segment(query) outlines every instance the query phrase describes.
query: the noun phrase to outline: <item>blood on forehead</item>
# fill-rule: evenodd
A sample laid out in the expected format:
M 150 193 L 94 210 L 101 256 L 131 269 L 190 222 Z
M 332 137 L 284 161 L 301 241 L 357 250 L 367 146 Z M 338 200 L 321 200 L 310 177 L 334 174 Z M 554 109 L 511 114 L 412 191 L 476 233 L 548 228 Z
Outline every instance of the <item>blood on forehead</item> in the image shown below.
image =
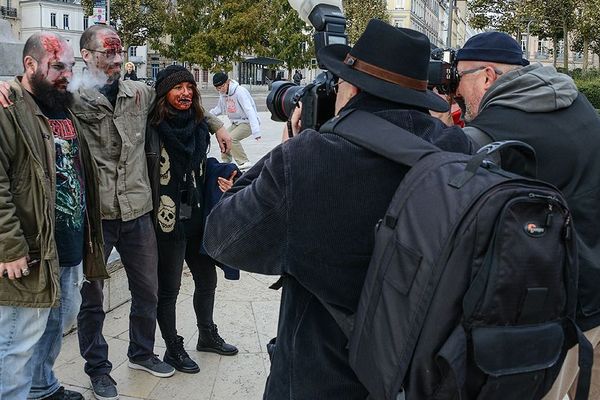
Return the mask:
M 116 51 L 120 51 L 122 46 L 119 38 L 113 34 L 109 35 L 104 35 L 100 37 L 100 42 L 105 49 L 112 49 Z
M 41 38 L 42 44 L 46 52 L 49 56 L 49 60 L 55 60 L 59 59 L 59 55 L 65 50 L 64 44 L 60 39 L 55 36 L 51 35 L 46 35 Z

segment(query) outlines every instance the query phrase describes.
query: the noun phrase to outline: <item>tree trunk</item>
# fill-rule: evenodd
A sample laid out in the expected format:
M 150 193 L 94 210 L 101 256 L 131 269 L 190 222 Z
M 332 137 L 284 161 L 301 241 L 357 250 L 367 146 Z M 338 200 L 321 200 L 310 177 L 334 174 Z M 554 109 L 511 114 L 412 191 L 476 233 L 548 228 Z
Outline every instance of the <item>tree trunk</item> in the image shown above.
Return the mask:
M 564 72 L 567 73 L 569 69 L 568 67 L 569 55 L 569 49 L 568 32 L 568 28 L 566 18 L 563 22 L 563 41 L 564 39 L 563 58 Z
M 557 62 L 558 44 L 558 39 L 557 37 L 553 37 L 553 65 L 555 69 L 557 66 Z
M 589 45 L 589 39 L 587 38 L 584 39 L 583 48 L 583 63 L 582 68 L 583 72 L 587 72 L 588 66 Z

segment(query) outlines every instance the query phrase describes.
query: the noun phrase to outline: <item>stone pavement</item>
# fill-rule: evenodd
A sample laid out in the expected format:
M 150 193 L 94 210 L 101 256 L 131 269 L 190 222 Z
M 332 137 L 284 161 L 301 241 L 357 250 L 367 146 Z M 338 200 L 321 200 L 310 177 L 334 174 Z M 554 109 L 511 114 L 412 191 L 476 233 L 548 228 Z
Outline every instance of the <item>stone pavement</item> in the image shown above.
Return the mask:
M 222 337 L 239 348 L 239 355 L 228 357 L 195 351 L 197 332 L 192 300 L 193 282 L 190 272 L 185 268 L 177 309 L 178 333 L 185 338 L 185 347 L 191 357 L 199 363 L 201 370 L 199 374 L 185 374 L 177 371 L 171 378 L 157 378 L 145 372 L 131 369 L 127 366 L 128 324 L 129 302 L 108 313 L 105 320 L 104 333 L 109 346 L 109 357 L 113 365 L 112 377 L 116 380 L 121 399 L 227 400 L 260 400 L 270 366 L 265 345 L 276 333 L 280 293 L 268 288 L 277 278 L 246 273 L 242 272 L 240 281 L 226 281 L 219 269 L 214 318 Z M 62 351 L 55 365 L 55 371 L 62 384 L 69 388 L 83 393 L 85 399 L 94 399 L 89 380 L 83 369 L 83 360 L 79 354 L 77 335 L 75 331 L 64 338 Z M 162 359 L 166 347 L 157 327 L 155 352 Z
M 127 366 L 128 324 L 130 301 L 115 308 L 107 314 L 104 327 L 104 333 L 109 345 L 109 357 L 113 365 L 112 377 L 116 380 L 121 399 L 236 400 L 261 400 L 269 367 L 266 344 L 276 333 L 280 293 L 268 288 L 278 278 L 241 272 L 240 281 L 226 281 L 219 269 L 214 318 L 220 333 L 228 342 L 237 346 L 240 351 L 237 356 L 227 357 L 195 351 L 197 333 L 193 308 L 193 281 L 190 272 L 185 268 L 177 309 L 178 332 L 186 339 L 185 346 L 191 357 L 200 363 L 201 371 L 197 374 L 185 374 L 178 372 L 170 378 L 158 378 L 141 371 L 131 369 Z M 84 394 L 85 399 L 93 399 L 89 379 L 83 370 L 84 360 L 80 357 L 76 331 L 64 337 L 63 348 L 54 368 L 62 384 Z M 269 112 L 260 112 L 262 140 L 245 139 L 242 143 L 253 164 L 280 142 L 283 123 L 271 121 Z M 107 307 L 114 308 L 108 302 L 128 291 L 124 270 L 114 271 L 106 286 L 118 293 L 107 295 Z M 157 326 L 155 352 L 162 359 L 166 349 Z M 210 155 L 218 158 L 219 150 L 213 138 Z M 255 96 L 257 103 L 266 97 L 266 91 Z M 207 109 L 215 105 L 205 98 L 205 105 Z M 229 123 L 226 117 L 220 117 L 228 127 Z M 119 299 L 115 304 L 120 304 L 123 300 Z

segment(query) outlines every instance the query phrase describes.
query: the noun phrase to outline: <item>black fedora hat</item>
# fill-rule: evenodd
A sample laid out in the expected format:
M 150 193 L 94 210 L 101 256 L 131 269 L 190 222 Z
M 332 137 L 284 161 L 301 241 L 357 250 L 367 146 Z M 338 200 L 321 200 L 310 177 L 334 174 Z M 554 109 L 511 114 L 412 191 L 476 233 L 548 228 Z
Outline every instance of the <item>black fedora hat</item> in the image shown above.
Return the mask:
M 410 29 L 394 27 L 380 20 L 372 19 L 368 24 L 364 32 L 357 41 L 354 47 L 338 44 L 329 45 L 321 49 L 318 54 L 319 60 L 328 70 L 357 87 L 371 94 L 397 103 L 416 106 L 440 112 L 449 111 L 449 106 L 447 102 L 431 91 L 427 89 L 430 52 L 430 43 L 428 38 L 421 33 Z

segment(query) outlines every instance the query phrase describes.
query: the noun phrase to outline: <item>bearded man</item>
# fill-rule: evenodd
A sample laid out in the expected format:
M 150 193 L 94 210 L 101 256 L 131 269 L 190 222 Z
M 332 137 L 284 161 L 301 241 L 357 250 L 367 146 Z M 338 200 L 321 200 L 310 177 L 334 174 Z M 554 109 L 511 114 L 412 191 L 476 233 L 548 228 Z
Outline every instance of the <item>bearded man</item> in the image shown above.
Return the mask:
M 84 273 L 82 263 L 86 258 L 86 277 L 90 279 L 106 277 L 102 241 L 102 233 L 99 222 L 100 213 L 96 183 L 97 175 L 86 142 L 78 134 L 79 123 L 69 110 L 74 97 L 66 91 L 75 62 L 72 48 L 62 37 L 54 33 L 38 33 L 28 38 L 23 51 L 24 73 L 10 84 L 10 107 L 0 109 L 0 235 L 0 399 L 83 399 L 82 394 L 63 389 L 51 369 L 60 351 L 63 330 L 74 323 L 81 302 L 80 289 Z

